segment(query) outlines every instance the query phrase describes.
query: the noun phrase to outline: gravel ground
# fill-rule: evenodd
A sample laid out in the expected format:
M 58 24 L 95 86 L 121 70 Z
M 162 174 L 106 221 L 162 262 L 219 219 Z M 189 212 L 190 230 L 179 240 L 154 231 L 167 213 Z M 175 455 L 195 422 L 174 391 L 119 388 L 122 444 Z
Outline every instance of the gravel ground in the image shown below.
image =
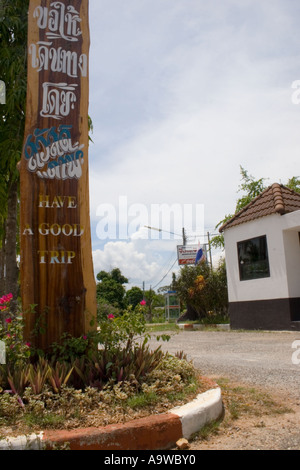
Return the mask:
M 236 422 L 234 426 L 204 441 L 198 441 L 191 444 L 191 450 L 257 450 L 300 450 L 300 364 L 293 364 L 292 358 L 300 359 L 300 332 L 278 332 L 198 331 L 181 331 L 177 334 L 173 334 L 169 342 L 160 342 L 162 349 L 173 354 L 182 350 L 204 376 L 216 378 L 221 377 L 228 378 L 235 383 L 259 388 L 269 394 L 275 399 L 287 405 L 293 412 L 278 416 L 260 416 L 255 418 L 243 417 Z M 299 355 L 293 345 L 295 340 L 299 341 Z M 157 341 L 152 342 L 153 347 L 157 347 Z
M 254 385 L 261 385 L 277 391 L 288 392 L 291 397 L 299 398 L 300 382 L 300 365 L 292 364 L 292 355 L 297 351 L 291 347 L 295 340 L 299 341 L 298 349 L 300 350 L 300 332 L 272 332 L 198 331 L 182 331 L 177 334 L 172 334 L 170 342 L 160 342 L 162 349 L 174 354 L 178 351 L 183 351 L 194 364 L 205 375 L 213 375 L 229 377 Z M 157 343 L 153 341 L 154 348 Z

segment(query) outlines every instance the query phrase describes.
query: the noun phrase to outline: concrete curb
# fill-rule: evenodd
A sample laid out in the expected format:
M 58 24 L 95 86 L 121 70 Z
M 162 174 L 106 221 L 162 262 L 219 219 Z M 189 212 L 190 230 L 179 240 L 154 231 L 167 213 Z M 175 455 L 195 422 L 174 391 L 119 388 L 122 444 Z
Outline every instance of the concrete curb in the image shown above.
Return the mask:
M 182 428 L 182 437 L 188 439 L 195 433 L 199 431 L 207 424 L 220 418 L 224 412 L 221 393 L 221 389 L 218 387 L 198 395 L 196 399 L 189 403 L 180 407 L 175 408 L 169 412 L 180 417 Z
M 191 402 L 183 406 L 174 408 L 167 413 L 139 419 L 123 424 L 119 424 L 96 428 L 75 429 L 70 431 L 64 430 L 46 431 L 28 436 L 22 436 L 0 440 L 0 450 L 49 450 L 56 447 L 60 448 L 66 444 L 70 450 L 161 450 L 173 447 L 180 438 L 188 439 L 207 424 L 220 418 L 223 413 L 223 406 L 220 387 L 215 387 L 204 393 L 200 394 Z
M 188 331 L 193 330 L 198 330 L 203 331 L 207 329 L 208 328 L 214 328 L 223 331 L 230 331 L 230 324 L 197 324 L 183 323 L 179 323 L 176 325 L 180 328 L 179 329 Z
M 8 438 L 0 440 L 0 450 L 42 450 L 43 432 L 40 433 L 22 436 L 19 436 L 15 438 Z

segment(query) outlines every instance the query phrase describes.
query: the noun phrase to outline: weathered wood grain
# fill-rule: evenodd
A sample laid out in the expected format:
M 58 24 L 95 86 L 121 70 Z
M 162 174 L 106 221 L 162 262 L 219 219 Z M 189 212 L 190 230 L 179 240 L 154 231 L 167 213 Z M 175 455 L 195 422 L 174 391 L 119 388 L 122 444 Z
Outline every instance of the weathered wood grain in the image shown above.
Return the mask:
M 54 2 L 50 0 L 31 0 L 29 10 L 28 45 L 28 79 L 26 120 L 23 155 L 20 167 L 21 191 L 20 233 L 21 241 L 21 290 L 23 309 L 25 316 L 25 337 L 39 348 L 46 349 L 66 332 L 77 338 L 91 329 L 90 322 L 96 315 L 96 290 L 93 270 L 90 227 L 88 150 L 88 118 L 89 84 L 88 61 L 90 40 L 88 18 L 88 0 Z M 46 322 L 46 333 L 33 337 L 31 333 L 42 314 Z M 27 313 L 31 305 L 35 305 L 35 314 Z

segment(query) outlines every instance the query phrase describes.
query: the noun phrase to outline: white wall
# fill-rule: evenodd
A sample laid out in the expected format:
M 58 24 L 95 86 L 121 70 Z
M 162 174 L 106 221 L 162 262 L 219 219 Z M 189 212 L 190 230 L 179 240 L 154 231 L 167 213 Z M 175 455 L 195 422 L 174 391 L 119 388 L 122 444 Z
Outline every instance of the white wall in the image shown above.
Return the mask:
M 300 225 L 300 211 L 296 211 L 289 214 L 283 215 L 283 223 L 284 230 L 283 235 L 284 241 L 287 272 L 289 295 L 290 298 L 300 298 L 300 243 L 299 239 Z
M 289 297 L 294 298 L 300 297 L 300 248 L 298 232 L 289 230 L 283 232 L 284 241 L 285 245 L 285 250 L 287 270 L 288 287 L 289 291 Z
M 229 302 L 289 298 L 289 289 L 287 280 L 286 251 L 284 245 L 283 226 L 285 225 L 284 220 L 284 216 L 278 214 L 274 214 L 246 223 L 225 230 L 224 234 L 225 242 L 225 251 L 228 281 Z M 240 281 L 238 256 L 237 247 L 238 242 L 263 235 L 267 235 L 267 240 L 270 270 L 270 278 Z
M 282 218 L 283 229 L 291 229 L 300 232 L 300 210 L 287 214 L 285 214 Z

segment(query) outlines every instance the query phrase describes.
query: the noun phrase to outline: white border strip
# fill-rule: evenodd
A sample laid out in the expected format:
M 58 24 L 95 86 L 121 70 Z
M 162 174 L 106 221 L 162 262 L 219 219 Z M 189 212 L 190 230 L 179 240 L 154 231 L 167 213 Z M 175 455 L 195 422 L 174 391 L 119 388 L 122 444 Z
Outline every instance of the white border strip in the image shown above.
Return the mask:
M 181 420 L 183 437 L 189 439 L 191 435 L 197 432 L 207 424 L 220 418 L 223 413 L 223 406 L 221 392 L 221 388 L 215 388 L 198 395 L 193 401 L 180 407 L 176 407 L 168 412 L 178 416 Z
M 5 438 L 0 441 L 0 450 L 43 450 L 43 432 L 36 434 L 19 436 L 15 438 Z

